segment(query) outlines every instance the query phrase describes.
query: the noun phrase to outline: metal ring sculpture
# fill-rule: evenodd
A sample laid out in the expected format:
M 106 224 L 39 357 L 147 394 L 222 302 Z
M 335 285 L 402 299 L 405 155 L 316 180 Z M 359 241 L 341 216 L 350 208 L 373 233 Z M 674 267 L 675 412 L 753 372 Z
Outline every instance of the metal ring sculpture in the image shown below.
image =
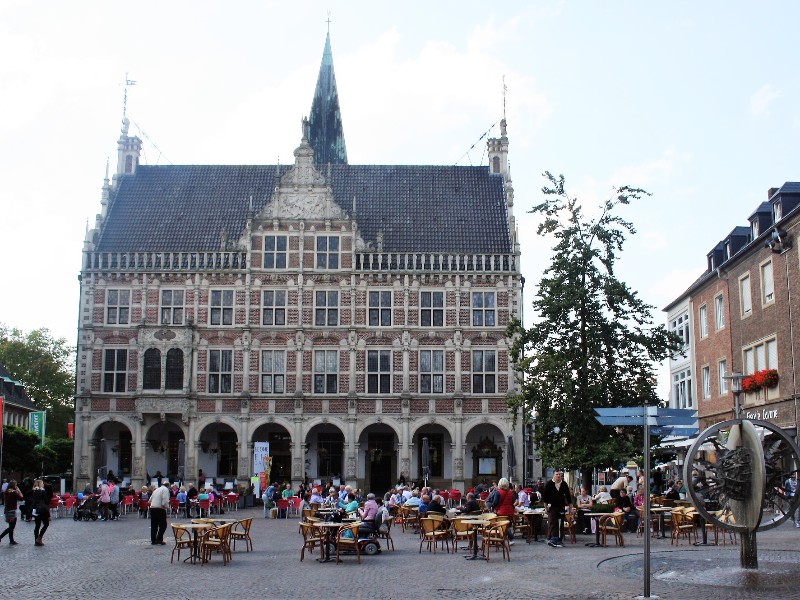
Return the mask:
M 737 532 L 762 531 L 778 526 L 795 513 L 800 505 L 800 490 L 791 498 L 784 489 L 785 480 L 797 473 L 800 465 L 800 447 L 778 427 L 766 421 L 745 419 L 731 419 L 716 424 L 704 430 L 690 448 L 684 464 L 684 482 L 691 502 L 706 521 L 720 527 Z M 723 514 L 735 516 L 735 523 L 728 518 L 721 520 L 706 508 L 706 500 L 715 503 Z M 699 452 L 704 449 L 709 455 L 701 459 Z M 691 476 L 694 469 L 698 471 L 698 477 Z

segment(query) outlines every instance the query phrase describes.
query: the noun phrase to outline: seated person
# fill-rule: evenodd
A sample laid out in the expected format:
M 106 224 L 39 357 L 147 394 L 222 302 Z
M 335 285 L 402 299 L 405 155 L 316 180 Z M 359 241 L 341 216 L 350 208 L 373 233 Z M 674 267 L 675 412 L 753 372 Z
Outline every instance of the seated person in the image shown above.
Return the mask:
M 420 499 L 417 491 L 414 492 L 413 491 L 411 497 L 406 500 L 405 505 L 411 507 L 418 507 L 420 504 Z
M 664 497 L 671 500 L 680 500 L 680 493 L 679 491 L 682 485 L 682 481 L 677 481 L 670 487 L 668 492 L 666 493 Z
M 349 514 L 355 512 L 358 508 L 358 503 L 353 492 L 348 492 L 346 497 L 346 501 L 340 501 L 338 505 L 339 511 L 344 514 Z
M 374 493 L 369 493 L 363 507 L 357 509 L 362 522 L 359 528 L 359 536 L 365 535 L 374 532 L 376 528 L 375 523 L 375 519 L 379 509 Z
M 421 496 L 420 502 L 418 506 L 418 510 L 420 515 L 426 515 L 428 511 L 428 507 L 430 502 L 430 498 L 426 493 Z
M 187 496 L 186 489 L 183 485 L 179 489 L 178 493 L 176 494 L 176 498 L 180 505 L 181 504 L 185 504 L 187 501 Z
M 319 488 L 313 487 L 311 495 L 309 501 L 311 503 L 324 504 L 324 499 L 320 494 Z
M 475 497 L 475 495 L 473 492 L 469 492 L 466 496 L 464 505 L 461 509 L 462 513 L 471 514 L 475 513 L 476 514 L 481 512 L 481 508 Z
M 200 501 L 209 500 L 209 495 L 206 489 L 203 489 L 197 496 L 197 500 Z
M 635 532 L 638 525 L 638 512 L 634 509 L 633 504 L 625 488 L 620 490 L 620 496 L 615 499 L 615 512 L 622 512 L 624 513 L 622 525 L 619 530 L 623 531 Z
M 594 498 L 595 502 L 600 503 L 605 503 L 612 498 L 610 493 L 608 491 L 606 486 L 601 486 L 598 491 Z
M 441 495 L 434 495 L 433 499 L 428 503 L 427 513 L 446 514 L 446 509 L 443 505 L 443 499 Z
M 586 487 L 581 486 L 580 493 L 576 498 L 577 518 L 577 526 L 579 531 L 583 533 L 590 533 L 591 529 L 590 518 L 585 516 L 585 512 L 591 512 L 594 502 Z
M 336 507 L 339 502 L 339 497 L 337 492 L 335 488 L 331 487 L 329 490 L 329 494 L 325 500 L 325 505 L 331 507 Z
M 515 506 L 525 509 L 529 507 L 530 503 L 530 497 L 524 489 L 521 484 L 515 484 L 515 490 L 517 498 L 515 502 Z

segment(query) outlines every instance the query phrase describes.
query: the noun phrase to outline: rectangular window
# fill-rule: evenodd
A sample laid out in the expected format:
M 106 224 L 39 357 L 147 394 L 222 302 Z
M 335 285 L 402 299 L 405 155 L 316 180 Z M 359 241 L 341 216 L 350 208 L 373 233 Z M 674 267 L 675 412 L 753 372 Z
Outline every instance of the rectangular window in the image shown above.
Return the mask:
M 495 292 L 472 292 L 472 325 L 478 327 L 488 327 L 495 326 L 496 321 L 495 318 L 496 311 L 495 306 Z
M 127 350 L 123 349 L 106 349 L 104 352 L 104 362 L 103 391 L 111 393 L 127 392 Z
M 287 265 L 287 236 L 283 235 L 266 235 L 264 238 L 264 246 L 263 267 L 266 269 L 285 269 Z
M 704 366 L 701 371 L 702 379 L 702 388 L 703 398 L 710 398 L 711 394 L 710 381 L 710 366 Z
M 285 392 L 285 375 L 286 353 L 282 350 L 261 350 L 261 394 L 280 394 Z
M 724 394 L 728 392 L 728 379 L 726 379 L 727 373 L 727 364 L 726 360 L 721 360 L 718 364 L 718 368 L 719 390 L 720 395 Z
M 714 301 L 715 311 L 715 329 L 719 330 L 724 327 L 724 297 L 721 295 L 715 297 Z
M 427 326 L 440 327 L 444 325 L 444 292 L 420 292 L 420 326 Z
M 472 393 L 496 393 L 496 370 L 497 366 L 496 351 L 492 350 L 472 350 Z
M 232 350 L 208 350 L 208 393 L 231 393 L 232 389 L 232 373 L 233 369 Z
M 670 330 L 681 338 L 684 349 L 688 347 L 690 337 L 689 320 L 689 316 L 688 312 L 684 312 L 675 319 L 670 322 Z
M 421 350 L 419 353 L 420 393 L 435 393 L 439 394 L 444 392 L 444 350 Z
M 691 373 L 689 368 L 673 375 L 673 391 L 676 402 L 676 407 L 684 409 L 693 408 L 693 399 Z
M 318 350 L 314 352 L 314 393 L 319 394 L 334 394 L 338 392 L 338 368 L 339 354 L 337 350 Z
M 699 308 L 699 334 L 701 338 L 705 338 L 708 334 L 707 311 L 707 307 L 704 305 Z
M 106 320 L 107 324 L 128 324 L 130 320 L 130 290 L 118 289 L 108 289 L 106 297 Z
M 392 307 L 392 292 L 388 291 L 370 291 L 368 295 L 368 309 L 369 325 L 372 327 L 389 327 L 392 323 L 391 313 Z
M 372 350 L 367 352 L 367 392 L 373 394 L 377 393 L 386 394 L 391 393 L 392 354 L 390 350 L 380 350 L 374 351 Z
M 338 236 L 318 236 L 316 239 L 316 266 L 320 269 L 339 269 L 339 254 L 340 248 Z
M 315 325 L 320 326 L 338 326 L 339 322 L 339 291 L 315 291 Z
M 753 345 L 743 350 L 744 375 L 750 375 L 755 372 L 766 369 L 778 369 L 778 363 L 777 340 L 772 338 Z
M 751 223 L 751 237 L 754 241 L 758 236 L 759 238 L 759 224 L 757 219 Z
M 750 278 L 748 274 L 739 279 L 740 294 L 741 314 L 743 317 L 752 314 L 752 302 L 751 297 Z
M 264 290 L 262 294 L 262 325 L 269 326 L 282 326 L 286 324 L 286 290 Z
M 161 289 L 161 300 L 160 323 L 163 325 L 182 325 L 184 321 L 184 291 L 175 289 Z
M 773 271 L 772 262 L 768 261 L 761 266 L 762 299 L 762 304 L 767 304 L 774 301 L 774 290 Z
M 233 313 L 234 291 L 229 289 L 224 290 L 211 290 L 210 295 L 210 325 L 233 325 Z

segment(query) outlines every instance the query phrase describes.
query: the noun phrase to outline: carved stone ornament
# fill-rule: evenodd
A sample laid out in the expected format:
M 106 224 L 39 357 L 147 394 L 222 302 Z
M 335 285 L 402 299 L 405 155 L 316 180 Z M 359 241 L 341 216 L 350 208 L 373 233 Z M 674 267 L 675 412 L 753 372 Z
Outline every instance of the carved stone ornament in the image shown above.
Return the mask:
M 347 459 L 347 464 L 346 475 L 347 479 L 356 479 L 356 462 L 355 457 L 349 456 Z
M 174 331 L 162 329 L 157 331 L 153 334 L 154 338 L 161 341 L 169 341 L 175 339 L 176 335 Z
M 463 478 L 463 458 L 459 457 L 455 457 L 453 462 L 454 472 L 454 478 L 459 479 Z
M 300 478 L 303 476 L 302 463 L 302 458 L 295 458 L 293 461 L 293 478 Z
M 401 461 L 401 472 L 405 473 L 409 473 L 410 471 L 410 459 L 404 457 Z
M 80 461 L 79 470 L 79 474 L 81 478 L 88 478 L 88 457 L 84 456 L 81 456 Z
M 160 419 L 164 421 L 167 413 L 179 413 L 184 424 L 188 424 L 191 407 L 189 401 L 182 399 L 150 398 L 138 398 L 136 401 L 136 411 L 140 421 L 143 420 L 143 415 L 147 413 L 153 414 L 154 413 L 159 414 Z

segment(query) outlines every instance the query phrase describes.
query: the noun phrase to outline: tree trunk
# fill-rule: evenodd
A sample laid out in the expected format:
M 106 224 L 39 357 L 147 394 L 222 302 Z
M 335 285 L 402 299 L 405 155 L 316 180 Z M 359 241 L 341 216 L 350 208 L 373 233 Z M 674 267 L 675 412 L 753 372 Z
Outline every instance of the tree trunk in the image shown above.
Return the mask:
M 592 489 L 592 479 L 593 467 L 581 467 L 581 486 L 586 488 L 591 495 Z

